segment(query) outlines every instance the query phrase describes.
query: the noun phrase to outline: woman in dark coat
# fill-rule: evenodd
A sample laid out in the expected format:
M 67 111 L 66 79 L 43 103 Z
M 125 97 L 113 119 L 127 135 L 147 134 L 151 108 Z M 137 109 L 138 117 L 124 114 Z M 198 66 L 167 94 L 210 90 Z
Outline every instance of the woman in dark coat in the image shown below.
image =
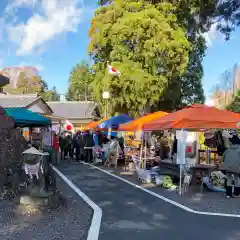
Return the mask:
M 88 162 L 92 162 L 93 160 L 93 151 L 94 143 L 93 136 L 88 130 L 85 135 L 83 137 L 84 149 L 84 153 L 85 161 Z

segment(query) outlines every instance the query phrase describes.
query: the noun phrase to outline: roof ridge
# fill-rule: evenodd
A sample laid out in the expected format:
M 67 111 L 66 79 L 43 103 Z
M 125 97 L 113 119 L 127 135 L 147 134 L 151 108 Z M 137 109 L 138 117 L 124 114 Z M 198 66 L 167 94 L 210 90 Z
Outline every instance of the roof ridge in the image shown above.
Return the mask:
M 69 104 L 76 103 L 82 104 L 91 103 L 96 103 L 93 101 L 49 101 L 46 103 L 54 103 L 52 104 L 57 103 L 62 103 L 60 104 L 65 103 L 71 103 Z
M 9 94 L 5 95 L 7 94 L 0 94 L 0 97 L 3 98 L 36 98 L 40 97 L 36 95 L 21 95 Z

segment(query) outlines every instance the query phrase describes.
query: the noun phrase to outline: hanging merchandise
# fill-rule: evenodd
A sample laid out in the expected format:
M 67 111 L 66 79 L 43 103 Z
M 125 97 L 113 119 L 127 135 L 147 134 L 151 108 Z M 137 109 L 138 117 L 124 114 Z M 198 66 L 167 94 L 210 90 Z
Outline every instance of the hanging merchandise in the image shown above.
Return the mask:
M 186 131 L 180 130 L 182 131 L 176 131 L 177 145 L 177 164 L 185 164 L 186 158 L 186 145 L 187 135 L 187 131 Z

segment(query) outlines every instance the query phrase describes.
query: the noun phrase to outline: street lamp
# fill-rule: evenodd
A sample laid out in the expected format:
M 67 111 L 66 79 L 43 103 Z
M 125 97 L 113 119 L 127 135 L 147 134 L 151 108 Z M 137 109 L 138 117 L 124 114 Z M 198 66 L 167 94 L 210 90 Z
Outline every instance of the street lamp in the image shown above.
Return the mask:
M 107 118 L 108 114 L 108 100 L 110 97 L 110 93 L 106 91 L 105 90 L 102 94 L 102 97 L 105 101 L 105 112 L 104 116 L 105 114 L 105 120 Z

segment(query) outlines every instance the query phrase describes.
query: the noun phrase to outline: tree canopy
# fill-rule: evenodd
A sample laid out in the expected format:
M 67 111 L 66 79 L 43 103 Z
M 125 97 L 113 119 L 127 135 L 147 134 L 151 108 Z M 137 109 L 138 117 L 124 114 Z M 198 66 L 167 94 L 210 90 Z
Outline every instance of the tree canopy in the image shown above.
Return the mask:
M 189 62 L 186 71 L 179 77 L 174 78 L 165 90 L 163 97 L 156 103 L 152 110 L 166 109 L 167 110 L 184 107 L 184 105 L 192 104 L 198 102 L 203 103 L 205 99 L 202 84 L 203 71 L 202 60 L 205 54 L 206 44 L 202 34 L 208 31 L 212 27 L 216 27 L 221 33 L 225 34 L 227 40 L 230 38 L 230 34 L 240 23 L 240 2 L 237 0 L 227 0 L 223 1 L 215 0 L 203 0 L 199 1 L 193 0 L 146 0 L 144 1 L 158 7 L 160 3 L 166 2 L 171 3 L 174 7 L 174 14 L 176 15 L 179 25 L 186 29 L 187 37 L 192 46 L 189 56 Z M 116 2 L 116 0 L 99 0 L 100 5 L 110 4 Z M 126 0 L 124 1 L 130 3 L 132 2 L 137 2 L 133 0 Z M 141 0 L 137 1 L 141 3 Z
M 70 74 L 68 91 L 66 95 L 67 100 L 72 101 L 89 101 L 93 100 L 93 90 L 92 85 L 93 77 L 90 70 L 88 63 L 84 61 L 80 62 L 82 63 L 76 65 L 72 70 Z
M 203 0 L 199 1 L 193 0 L 145 0 L 145 1 L 155 5 L 164 2 L 168 2 L 176 6 L 176 13 L 178 16 L 179 21 L 184 21 L 185 25 L 202 33 L 208 31 L 212 24 L 217 24 L 218 29 L 226 36 L 226 40 L 230 38 L 230 34 L 236 27 L 240 25 L 240 4 L 239 0 L 226 0 L 222 1 L 216 0 Z M 102 5 L 108 4 L 113 2 L 116 0 L 99 0 L 99 4 Z M 133 0 L 128 0 L 129 3 Z
M 112 4 L 101 7 L 95 12 L 95 16 L 92 20 L 89 36 L 91 40 L 89 46 L 89 52 L 94 61 L 93 69 L 94 77 L 94 92 L 97 100 L 101 102 L 101 94 L 104 90 L 108 90 L 111 95 L 111 107 L 113 112 L 129 112 L 133 114 L 139 113 L 139 111 L 145 111 L 150 108 L 163 97 L 166 91 L 173 81 L 182 75 L 185 71 L 189 61 L 189 53 L 192 47 L 185 35 L 186 29 L 178 24 L 177 16 L 174 14 L 175 8 L 172 4 L 166 3 L 162 3 L 155 5 L 142 1 L 114 1 Z M 121 72 L 121 77 L 112 77 L 107 74 L 106 69 L 106 62 L 108 61 Z

